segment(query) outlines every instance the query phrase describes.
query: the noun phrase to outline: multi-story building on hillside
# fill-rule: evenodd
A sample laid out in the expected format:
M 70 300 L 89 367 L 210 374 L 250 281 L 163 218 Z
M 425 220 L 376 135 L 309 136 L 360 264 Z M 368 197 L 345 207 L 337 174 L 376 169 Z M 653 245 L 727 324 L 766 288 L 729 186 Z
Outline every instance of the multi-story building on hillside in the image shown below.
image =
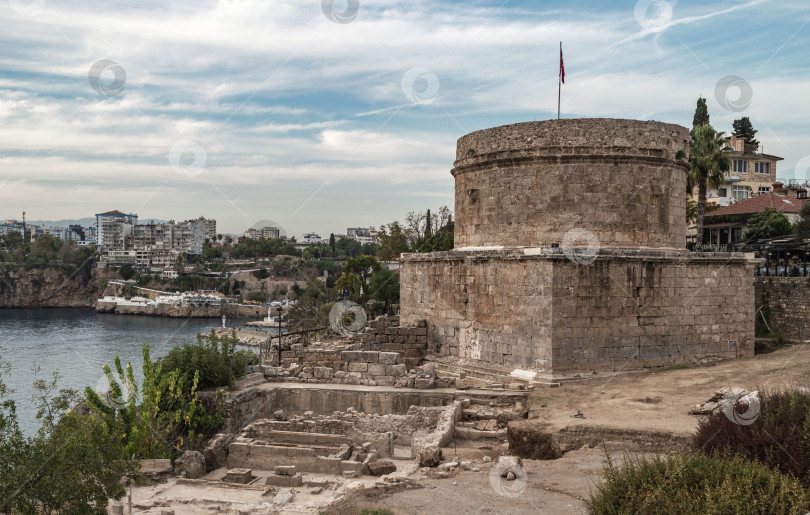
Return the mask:
M 776 164 L 784 158 L 762 153 L 745 153 L 744 148 L 745 139 L 732 134 L 728 141 L 728 145 L 732 150 L 730 154 L 731 165 L 723 185 L 715 189 L 711 187 L 707 193 L 707 202 L 724 206 L 772 191 L 772 185 L 777 181 L 776 174 Z
M 115 210 L 104 213 L 96 214 L 96 222 L 97 244 L 100 250 L 123 250 L 124 244 L 124 239 L 132 233 L 132 226 L 138 223 L 138 214 L 126 214 Z
M 281 237 L 280 228 L 273 226 L 267 226 L 259 229 L 257 228 L 251 228 L 244 232 L 243 235 L 246 238 L 257 240 L 260 238 L 271 239 L 276 239 Z
M 374 227 L 370 227 L 366 228 L 347 228 L 347 234 L 348 238 L 353 239 L 357 241 L 362 244 L 370 243 L 374 243 L 375 238 L 378 232 Z

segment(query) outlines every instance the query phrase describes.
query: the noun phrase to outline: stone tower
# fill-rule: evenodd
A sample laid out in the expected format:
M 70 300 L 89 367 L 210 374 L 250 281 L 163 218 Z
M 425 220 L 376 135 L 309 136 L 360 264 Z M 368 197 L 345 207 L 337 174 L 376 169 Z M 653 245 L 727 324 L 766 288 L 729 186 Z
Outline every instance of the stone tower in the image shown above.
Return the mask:
M 696 254 L 685 250 L 686 163 L 674 159 L 678 150 L 688 150 L 689 130 L 666 123 L 607 119 L 572 119 L 514 124 L 471 133 L 459 139 L 453 174 L 455 181 L 455 250 L 447 252 L 404 255 L 402 265 L 401 313 L 404 324 L 426 318 L 430 342 L 435 352 L 511 367 L 559 371 L 612 369 L 691 362 L 707 355 L 741 355 L 753 355 L 753 275 L 741 254 Z

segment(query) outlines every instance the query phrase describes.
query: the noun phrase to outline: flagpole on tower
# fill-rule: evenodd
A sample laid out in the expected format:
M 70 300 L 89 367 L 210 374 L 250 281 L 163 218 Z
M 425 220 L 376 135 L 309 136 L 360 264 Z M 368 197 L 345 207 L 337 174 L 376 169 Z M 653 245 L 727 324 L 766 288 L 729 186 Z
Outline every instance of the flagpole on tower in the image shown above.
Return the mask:
M 560 120 L 560 107 L 561 89 L 562 77 L 564 72 L 563 63 L 562 44 L 560 41 L 560 67 L 558 75 L 558 114 L 557 119 Z

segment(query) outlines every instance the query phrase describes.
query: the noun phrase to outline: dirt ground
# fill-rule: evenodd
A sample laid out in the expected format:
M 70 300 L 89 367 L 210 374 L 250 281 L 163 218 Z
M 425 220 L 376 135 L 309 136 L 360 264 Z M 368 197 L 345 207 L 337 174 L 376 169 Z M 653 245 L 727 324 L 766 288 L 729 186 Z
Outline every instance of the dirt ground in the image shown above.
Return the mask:
M 557 514 L 586 513 L 586 499 L 601 480 L 606 456 L 619 461 L 642 454 L 674 452 L 677 446 L 687 445 L 700 417 L 687 414 L 692 405 L 704 402 L 723 386 L 741 387 L 751 390 L 810 385 L 810 345 L 794 345 L 751 358 L 700 364 L 695 363 L 688 368 L 635 371 L 615 374 L 596 374 L 577 381 L 565 382 L 558 388 L 541 387 L 533 392 L 530 417 L 549 424 L 550 430 L 580 432 L 605 438 L 603 443 L 570 451 L 559 459 L 550 461 L 522 460 L 527 475 L 524 484 L 505 489 L 496 477 L 492 482 L 489 474 L 493 462 L 482 463 L 484 453 L 496 458 L 507 451 L 503 445 L 495 445 L 490 449 L 475 448 L 474 442 L 467 442 L 456 451 L 462 459 L 471 459 L 482 469 L 478 472 L 458 471 L 445 478 L 423 479 L 415 483 L 418 487 L 373 488 L 355 491 L 325 511 L 330 514 L 353 515 L 365 508 L 385 508 L 396 514 L 439 513 Z M 446 456 L 453 457 L 455 449 L 444 449 Z M 571 418 L 579 410 L 585 418 Z

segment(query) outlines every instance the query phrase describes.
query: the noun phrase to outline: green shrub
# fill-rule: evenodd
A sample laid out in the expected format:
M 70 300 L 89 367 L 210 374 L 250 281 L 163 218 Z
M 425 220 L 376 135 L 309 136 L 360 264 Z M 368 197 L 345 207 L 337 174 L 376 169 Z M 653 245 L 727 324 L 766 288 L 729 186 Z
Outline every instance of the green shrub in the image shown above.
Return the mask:
M 721 411 L 708 416 L 699 422 L 698 429 L 693 440 L 694 446 L 709 455 L 728 454 L 737 454 L 798 477 L 806 483 L 810 480 L 810 393 L 793 389 L 781 391 L 759 391 L 759 414 L 751 425 L 741 425 L 733 422 Z M 750 407 L 738 402 L 735 411 L 742 413 Z M 757 415 L 754 410 L 749 415 Z
M 252 273 L 253 276 L 260 280 L 266 279 L 266 278 L 270 277 L 270 273 L 268 272 L 267 268 L 262 268 L 258 270 L 254 270 Z
M 741 513 L 784 514 L 805 513 L 810 505 L 810 494 L 799 480 L 772 470 L 760 463 L 748 461 L 740 457 L 716 458 L 697 453 L 690 453 L 661 458 L 647 458 L 617 466 L 609 460 L 605 468 L 606 481 L 598 487 L 587 504 L 589 513 L 633 514 L 686 513 L 715 514 Z
M 247 296 L 247 300 L 263 303 L 267 301 L 267 293 L 263 291 L 251 291 Z
M 202 389 L 228 386 L 232 384 L 233 379 L 244 375 L 244 356 L 236 354 L 235 347 L 237 340 L 236 333 L 219 335 L 213 330 L 204 338 L 198 333 L 197 344 L 186 344 L 180 347 L 175 347 L 164 357 L 156 361 L 161 366 L 164 372 L 180 370 L 180 377 L 185 379 L 185 384 L 190 385 L 194 375 L 195 371 L 199 371 L 199 382 L 198 387 Z

